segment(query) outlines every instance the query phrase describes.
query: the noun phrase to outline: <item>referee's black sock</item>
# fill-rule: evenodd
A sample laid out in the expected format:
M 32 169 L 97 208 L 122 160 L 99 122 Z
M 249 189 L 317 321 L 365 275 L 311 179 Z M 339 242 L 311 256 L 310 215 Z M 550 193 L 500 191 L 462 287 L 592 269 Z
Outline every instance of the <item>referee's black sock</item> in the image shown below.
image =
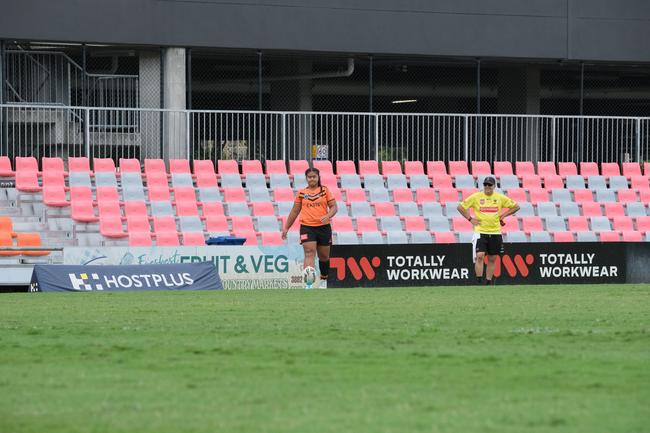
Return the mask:
M 330 261 L 329 260 L 323 261 L 319 260 L 319 267 L 321 275 L 321 279 L 323 280 L 327 280 L 329 272 L 330 265 Z

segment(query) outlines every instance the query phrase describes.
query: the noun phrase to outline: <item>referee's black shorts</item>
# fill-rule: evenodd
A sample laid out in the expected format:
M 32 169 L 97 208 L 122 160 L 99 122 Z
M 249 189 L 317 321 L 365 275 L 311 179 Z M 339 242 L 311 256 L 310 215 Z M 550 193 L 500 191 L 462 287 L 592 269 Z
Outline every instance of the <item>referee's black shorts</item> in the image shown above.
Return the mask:
M 476 253 L 483 252 L 489 255 L 500 255 L 504 253 L 503 246 L 503 239 L 501 234 L 494 234 L 476 233 L 474 240 L 475 245 L 474 246 Z
M 330 224 L 326 224 L 321 226 L 314 226 L 300 225 L 300 240 L 301 244 L 305 242 L 316 242 L 318 246 L 328 246 L 332 244 L 332 230 Z

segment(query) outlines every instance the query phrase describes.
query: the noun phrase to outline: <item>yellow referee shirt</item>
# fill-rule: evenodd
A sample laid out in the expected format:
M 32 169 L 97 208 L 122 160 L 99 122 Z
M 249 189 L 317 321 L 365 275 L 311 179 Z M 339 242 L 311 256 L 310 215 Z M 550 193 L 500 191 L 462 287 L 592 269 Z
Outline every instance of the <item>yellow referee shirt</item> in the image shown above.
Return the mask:
M 516 206 L 516 202 L 502 194 L 495 192 L 488 196 L 482 191 L 471 195 L 461 202 L 461 206 L 465 209 L 474 209 L 476 217 L 480 223 L 474 227 L 474 231 L 478 233 L 491 234 L 501 234 L 501 228 L 499 220 L 502 208 L 512 208 Z

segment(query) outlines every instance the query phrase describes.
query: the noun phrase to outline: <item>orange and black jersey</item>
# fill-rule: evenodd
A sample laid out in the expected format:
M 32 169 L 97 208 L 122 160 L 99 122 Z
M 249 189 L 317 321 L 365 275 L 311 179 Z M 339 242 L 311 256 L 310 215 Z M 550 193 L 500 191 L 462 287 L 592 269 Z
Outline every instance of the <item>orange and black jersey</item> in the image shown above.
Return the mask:
M 295 202 L 301 204 L 300 224 L 308 226 L 320 226 L 324 225 L 320 219 L 328 213 L 329 209 L 328 203 L 335 199 L 327 187 L 323 186 L 319 186 L 314 188 L 304 188 L 298 191 Z

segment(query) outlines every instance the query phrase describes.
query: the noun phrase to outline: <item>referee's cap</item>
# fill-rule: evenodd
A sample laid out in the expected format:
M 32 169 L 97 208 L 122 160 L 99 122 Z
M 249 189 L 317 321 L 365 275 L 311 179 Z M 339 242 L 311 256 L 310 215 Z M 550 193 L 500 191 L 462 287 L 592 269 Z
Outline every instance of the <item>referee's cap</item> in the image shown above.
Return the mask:
M 483 185 L 487 185 L 494 186 L 496 183 L 496 181 L 494 177 L 488 176 L 483 181 Z

